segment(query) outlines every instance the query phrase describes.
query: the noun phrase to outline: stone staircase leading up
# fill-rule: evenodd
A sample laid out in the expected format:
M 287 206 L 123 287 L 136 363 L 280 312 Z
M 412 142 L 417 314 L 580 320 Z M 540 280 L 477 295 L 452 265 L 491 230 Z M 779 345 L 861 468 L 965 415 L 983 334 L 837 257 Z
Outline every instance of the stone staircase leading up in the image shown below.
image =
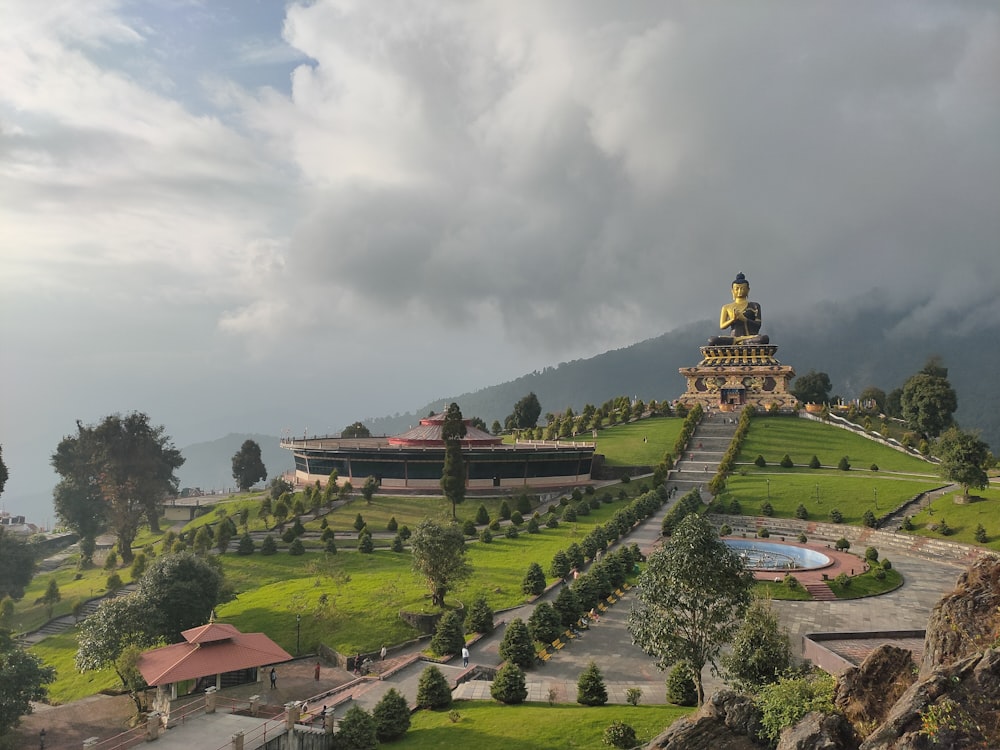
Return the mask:
M 814 601 L 837 601 L 838 599 L 834 593 L 826 583 L 820 582 L 807 582 L 802 584 L 812 597 Z
M 667 484 L 668 488 L 677 487 L 678 495 L 682 495 L 696 487 L 700 488 L 703 498 L 708 494 L 706 486 L 716 473 L 719 463 L 729 447 L 738 424 L 725 414 L 712 414 L 705 416 L 696 428 L 683 455 L 675 457 L 675 468 L 671 473 Z

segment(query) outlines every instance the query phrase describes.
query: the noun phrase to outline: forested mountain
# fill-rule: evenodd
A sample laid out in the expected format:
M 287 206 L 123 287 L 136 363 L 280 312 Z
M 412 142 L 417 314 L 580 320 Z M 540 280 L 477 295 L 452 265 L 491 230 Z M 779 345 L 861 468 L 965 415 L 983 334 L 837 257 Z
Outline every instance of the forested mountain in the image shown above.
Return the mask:
M 782 363 L 792 365 L 800 376 L 814 369 L 830 375 L 834 395 L 852 399 L 870 385 L 890 392 L 919 370 L 931 355 L 941 355 L 960 403 L 956 418 L 964 429 L 980 430 L 983 437 L 995 450 L 1000 444 L 1000 390 L 995 384 L 1000 365 L 1000 321 L 984 322 L 987 327 L 970 332 L 963 314 L 936 324 L 923 335 L 896 333 L 903 328 L 905 313 L 870 307 L 829 306 L 825 310 L 790 321 L 770 319 L 765 329 L 779 347 L 777 357 Z M 547 368 L 498 385 L 428 403 L 410 413 L 367 421 L 373 434 L 393 434 L 406 429 L 431 411 L 440 412 L 450 401 L 457 401 L 466 417 L 479 416 L 489 425 L 495 419 L 502 422 L 518 399 L 532 391 L 538 396 L 543 412 L 561 412 L 570 407 L 577 411 L 588 403 L 598 405 L 615 396 L 626 395 L 648 400 L 674 399 L 684 392 L 685 383 L 677 368 L 697 364 L 700 358 L 699 348 L 714 331 L 714 323 L 705 320 L 628 347 Z

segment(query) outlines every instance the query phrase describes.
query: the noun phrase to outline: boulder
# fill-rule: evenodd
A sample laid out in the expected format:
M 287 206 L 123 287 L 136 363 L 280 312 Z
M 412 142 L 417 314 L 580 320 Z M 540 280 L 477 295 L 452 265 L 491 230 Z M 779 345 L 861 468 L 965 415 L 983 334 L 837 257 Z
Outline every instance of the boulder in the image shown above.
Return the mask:
M 758 743 L 753 739 L 760 735 L 760 713 L 750 697 L 727 690 L 723 690 L 714 694 L 696 713 L 675 722 L 660 735 L 648 744 L 647 748 L 659 750 L 760 750 L 767 747 L 767 742 Z
M 920 670 L 921 678 L 926 677 L 935 669 L 976 653 L 993 644 L 1000 625 L 1000 557 L 994 554 L 982 556 L 960 576 L 954 591 L 944 596 L 932 612 L 926 629 L 924 654 Z
M 794 725 L 782 731 L 776 750 L 858 750 L 860 739 L 849 721 L 843 715 L 818 712 L 810 712 Z
M 850 668 L 841 674 L 838 679 L 833 702 L 853 725 L 862 729 L 871 729 L 882 723 L 895 702 L 916 680 L 916 666 L 909 650 L 887 644 L 883 644 L 870 653 L 860 666 Z
M 937 667 L 926 677 L 914 683 L 897 701 L 883 723 L 872 732 L 861 745 L 861 750 L 938 750 L 945 747 L 972 747 L 991 748 L 1000 747 L 1000 651 L 991 648 L 954 663 Z

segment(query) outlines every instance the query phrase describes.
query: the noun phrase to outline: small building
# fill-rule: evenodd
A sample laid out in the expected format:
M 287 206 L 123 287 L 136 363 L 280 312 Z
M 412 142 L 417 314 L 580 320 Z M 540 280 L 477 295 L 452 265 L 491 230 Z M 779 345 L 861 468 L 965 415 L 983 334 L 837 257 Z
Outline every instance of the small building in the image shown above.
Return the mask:
M 148 685 L 158 688 L 154 707 L 163 714 L 169 714 L 169 701 L 211 687 L 220 688 L 263 681 L 265 667 L 290 660 L 294 658 L 263 633 L 242 633 L 232 625 L 220 623 L 211 623 L 181 632 L 186 641 L 144 652 L 139 659 L 137 667 Z

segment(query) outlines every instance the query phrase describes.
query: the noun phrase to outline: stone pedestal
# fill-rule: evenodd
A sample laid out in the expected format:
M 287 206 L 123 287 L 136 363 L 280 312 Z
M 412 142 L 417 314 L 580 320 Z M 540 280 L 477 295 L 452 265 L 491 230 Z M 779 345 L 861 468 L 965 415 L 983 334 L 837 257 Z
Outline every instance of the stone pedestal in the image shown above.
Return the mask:
M 749 404 L 762 411 L 774 408 L 786 410 L 797 407 L 797 400 L 787 389 L 795 373 L 792 367 L 780 363 L 774 356 L 777 350 L 776 345 L 746 344 L 701 347 L 702 360 L 697 366 L 678 369 L 687 381 L 687 390 L 677 400 L 689 408 L 700 403 L 705 410 L 732 411 Z

